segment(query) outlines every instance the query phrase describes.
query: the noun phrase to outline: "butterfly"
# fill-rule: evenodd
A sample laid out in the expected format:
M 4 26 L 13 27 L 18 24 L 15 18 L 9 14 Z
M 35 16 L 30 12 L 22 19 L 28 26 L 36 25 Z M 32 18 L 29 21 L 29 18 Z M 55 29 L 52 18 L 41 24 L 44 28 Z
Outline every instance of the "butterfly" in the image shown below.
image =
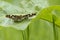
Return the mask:
M 6 15 L 6 17 L 11 19 L 15 21 L 13 22 L 20 22 L 25 19 L 29 19 L 27 18 L 32 17 L 36 15 L 36 13 L 31 13 L 31 14 L 19 15 Z

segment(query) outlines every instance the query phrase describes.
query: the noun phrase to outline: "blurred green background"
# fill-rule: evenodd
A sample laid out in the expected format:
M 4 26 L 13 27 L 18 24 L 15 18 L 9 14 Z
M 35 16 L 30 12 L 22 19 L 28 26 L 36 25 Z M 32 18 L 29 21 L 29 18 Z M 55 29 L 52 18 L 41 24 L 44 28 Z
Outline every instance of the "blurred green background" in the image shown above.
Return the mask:
M 13 27 L 6 27 L 7 25 L 4 26 L 0 26 L 0 40 L 56 40 L 56 39 L 54 39 L 53 23 L 51 23 L 47 21 L 42 19 L 40 19 L 36 21 L 32 21 L 31 24 L 27 25 L 27 27 L 26 26 L 24 30 L 21 30 L 21 28 L 19 29 L 19 27 L 17 28 L 17 25 L 16 28 Z M 5 16 L 6 14 L 12 14 L 13 13 L 13 14 L 19 14 L 22 13 L 22 14 L 33 13 L 33 12 L 37 12 L 37 13 L 43 9 L 53 5 L 60 5 L 60 0 L 0 0 L 0 8 L 1 10 L 0 10 L 0 14 L 2 14 L 0 15 L 1 18 L 4 18 L 2 16 Z M 60 28 L 56 26 L 56 34 L 57 34 L 57 40 L 60 40 L 59 36 L 60 37 Z M 5 22 L 4 21 L 5 19 L 3 21 L 1 21 L 1 19 L 0 20 L 1 21 L 0 23 L 0 25 L 4 24 Z M 20 27 L 23 27 L 24 25 L 23 26 L 20 26 Z M 16 24 L 13 24 L 13 26 Z M 23 23 L 20 23 L 23 24 Z M 3 15 L 1 16 L 1 15 Z M 48 17 L 48 16 L 47 16 Z M 2 22 L 3 22 L 3 23 Z M 9 23 L 9 22 L 8 22 Z M 10 25 L 10 24 L 9 24 Z

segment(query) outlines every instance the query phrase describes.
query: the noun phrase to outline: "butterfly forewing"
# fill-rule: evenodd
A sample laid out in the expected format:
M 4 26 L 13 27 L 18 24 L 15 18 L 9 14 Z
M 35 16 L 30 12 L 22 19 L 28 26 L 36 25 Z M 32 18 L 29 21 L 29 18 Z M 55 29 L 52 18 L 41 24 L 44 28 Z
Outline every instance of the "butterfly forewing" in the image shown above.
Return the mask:
M 20 15 L 6 15 L 6 17 L 11 19 L 15 21 L 13 22 L 19 22 L 20 20 L 20 22 L 25 19 L 29 19 L 27 18 L 32 17 L 36 15 L 36 13 L 32 13 L 32 14 Z

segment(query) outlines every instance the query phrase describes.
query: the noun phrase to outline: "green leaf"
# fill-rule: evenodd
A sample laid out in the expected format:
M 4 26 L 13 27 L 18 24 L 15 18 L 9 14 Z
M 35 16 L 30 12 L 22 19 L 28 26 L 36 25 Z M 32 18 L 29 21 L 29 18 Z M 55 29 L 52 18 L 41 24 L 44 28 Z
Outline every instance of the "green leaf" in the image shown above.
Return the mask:
M 59 19 L 60 16 L 58 14 L 60 13 L 56 12 L 57 11 L 55 10 L 60 11 L 60 6 L 59 5 L 57 6 L 53 6 L 46 8 L 39 12 L 39 13 L 36 18 L 39 19 L 48 20 L 46 21 L 53 22 L 52 19 L 53 14 L 55 17 L 55 24 L 59 26 L 60 26 L 60 20 L 59 22 L 60 18 Z
M 60 6 L 51 6 L 46 8 L 45 8 L 39 12 L 37 16 L 36 15 L 36 19 L 35 17 L 31 22 L 29 26 L 30 30 L 30 40 L 33 40 L 31 39 L 36 40 L 60 40 L 59 36 L 60 38 L 59 34 L 60 36 L 59 32 L 60 34 L 59 28 L 60 30 L 60 20 L 59 22 L 60 18 L 59 19 L 60 16 L 57 15 L 60 13 L 58 13 L 60 10 Z M 58 10 L 58 12 L 56 14 L 56 10 Z M 53 17 L 54 15 L 54 19 L 53 21 Z M 53 22 L 54 20 L 54 24 Z M 37 35 L 36 36 L 36 34 L 37 34 Z
M 0 4 L 0 10 L 1 8 L 0 13 L 1 14 L 0 17 L 1 15 L 0 20 L 0 26 L 7 27 L 12 27 L 18 30 L 25 30 L 29 24 L 30 22 L 29 18 L 28 20 L 25 20 L 21 22 L 17 23 L 16 23 L 12 20 L 8 18 L 5 17 L 5 16 L 10 14 L 11 16 L 12 14 L 17 15 L 15 14 L 21 15 L 22 14 L 21 11 L 22 11 L 21 8 L 20 8 L 17 6 L 15 6 L 7 2 L 1 1 Z M 4 4 L 4 5 L 3 6 L 3 4 Z

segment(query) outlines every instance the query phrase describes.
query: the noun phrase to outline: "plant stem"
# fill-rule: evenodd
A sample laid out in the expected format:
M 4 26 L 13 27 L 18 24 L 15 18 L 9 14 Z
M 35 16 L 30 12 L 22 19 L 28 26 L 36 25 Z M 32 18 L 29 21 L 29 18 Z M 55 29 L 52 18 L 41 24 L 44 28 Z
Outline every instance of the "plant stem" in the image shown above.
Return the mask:
M 27 29 L 22 31 L 23 40 L 29 40 L 29 26 Z
M 53 28 L 54 36 L 54 40 L 58 40 L 57 34 L 56 31 L 55 20 L 55 16 L 54 15 L 52 16 L 53 22 Z
M 26 40 L 26 35 L 24 29 L 22 32 L 23 40 Z
M 27 40 L 29 40 L 29 27 L 28 25 L 27 32 Z

